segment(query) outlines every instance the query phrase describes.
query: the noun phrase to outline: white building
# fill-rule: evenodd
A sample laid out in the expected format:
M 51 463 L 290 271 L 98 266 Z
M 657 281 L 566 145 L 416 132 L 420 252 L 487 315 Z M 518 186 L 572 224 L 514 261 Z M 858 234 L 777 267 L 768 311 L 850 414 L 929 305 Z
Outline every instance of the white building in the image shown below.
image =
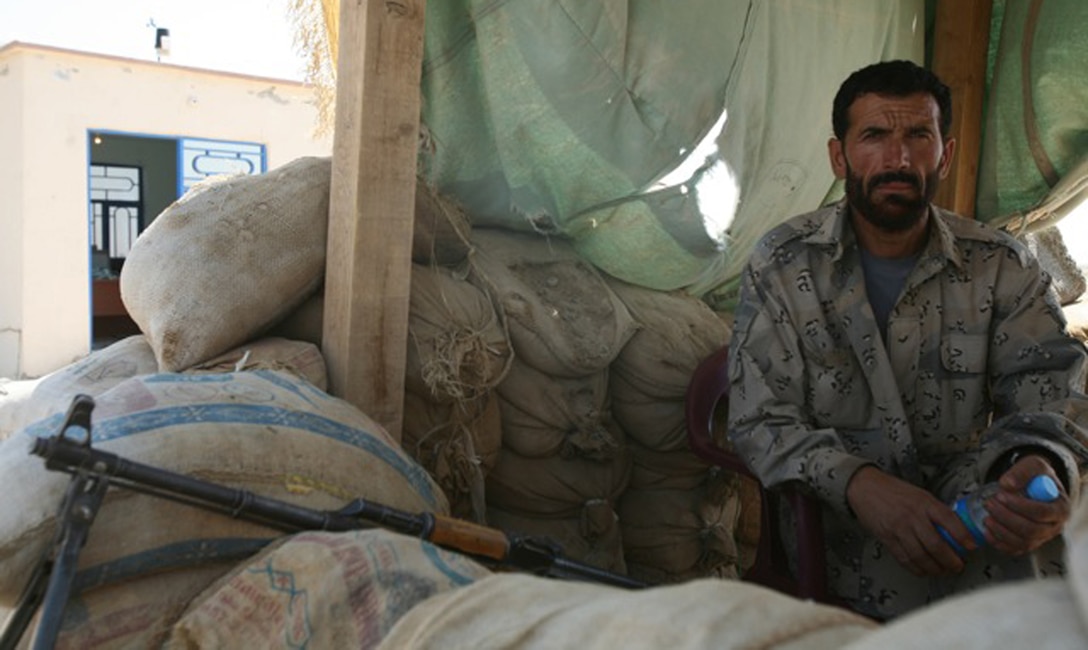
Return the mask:
M 234 74 L 13 42 L 0 47 L 0 239 L 0 376 L 16 379 L 40 377 L 89 353 L 95 340 L 118 336 L 134 330 L 117 298 L 116 276 L 132 238 L 200 177 L 227 172 L 259 173 L 306 155 L 332 155 L 332 134 L 315 135 L 318 116 L 313 89 L 299 82 Z

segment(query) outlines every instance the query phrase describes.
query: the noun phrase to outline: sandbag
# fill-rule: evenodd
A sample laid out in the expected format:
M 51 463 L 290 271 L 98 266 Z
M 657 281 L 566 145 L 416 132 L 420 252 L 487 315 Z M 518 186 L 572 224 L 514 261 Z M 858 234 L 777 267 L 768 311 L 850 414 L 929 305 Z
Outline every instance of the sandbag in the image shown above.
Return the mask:
M 1023 240 L 1031 252 L 1037 259 L 1042 270 L 1050 275 L 1053 289 L 1060 305 L 1066 305 L 1074 302 L 1083 295 L 1088 285 L 1083 272 L 1072 257 L 1064 241 L 1061 230 L 1056 227 L 1050 227 L 1023 235 Z
M 844 650 L 885 650 L 892 647 L 898 650 L 975 650 L 981 648 L 1030 648 L 1034 650 L 1069 650 L 1088 647 L 1088 635 L 1069 584 L 1059 579 L 1047 579 L 992 586 L 980 591 L 946 599 L 893 621 L 880 630 L 844 646 Z
M 420 396 L 405 390 L 402 447 L 425 468 L 441 487 L 449 500 L 451 515 L 481 523 L 485 523 L 485 477 L 497 461 L 501 446 L 501 418 L 496 394 L 488 394 L 474 400 L 449 403 L 439 403 L 429 396 Z
M 609 278 L 608 285 L 625 304 L 638 326 L 638 330 L 620 352 L 610 368 L 614 416 L 631 438 L 652 449 L 666 451 L 687 448 L 683 409 L 684 398 L 692 375 L 699 363 L 728 343 L 732 329 L 704 302 L 686 293 L 655 291 Z
M 137 333 L 90 354 L 37 380 L 17 383 L 23 389 L 9 400 L 0 401 L 0 439 L 4 439 L 19 429 L 52 414 L 66 412 L 74 396 L 78 394 L 97 396 L 129 378 L 158 372 L 158 364 L 153 351 L 145 336 Z M 190 368 L 187 373 L 222 373 L 243 370 L 269 369 L 286 371 L 324 390 L 327 384 L 327 373 L 323 357 L 315 345 L 304 342 L 269 337 L 249 342 Z
M 690 449 L 662 452 L 652 450 L 636 442 L 630 442 L 628 446 L 632 459 L 632 471 L 629 488 L 657 488 L 687 490 L 696 490 L 703 486 L 713 471 L 705 461 L 696 456 Z
M 626 575 L 627 571 L 617 514 L 609 502 L 599 499 L 587 501 L 577 513 L 568 517 L 542 517 L 512 513 L 495 506 L 487 507 L 487 525 L 517 534 L 551 541 L 558 545 L 566 558 L 621 575 Z
M 561 377 L 577 377 L 605 370 L 634 333 L 635 325 L 625 306 L 610 289 L 593 266 L 580 257 L 566 240 L 497 230 L 474 229 L 471 240 L 475 248 L 469 281 L 487 292 L 496 308 L 506 318 L 510 339 L 516 356 L 546 374 Z
M 576 516 L 587 501 L 603 500 L 613 504 L 626 488 L 630 477 L 630 457 L 624 449 L 614 459 L 598 461 L 580 457 L 564 458 L 557 456 L 535 459 L 525 458 L 505 448 L 500 453 L 498 461 L 486 478 L 487 503 L 517 514 L 563 517 Z
M 877 628 L 877 623 L 846 610 L 797 600 L 757 585 L 706 578 L 685 584 L 632 591 L 595 584 L 558 581 L 520 574 L 496 574 L 454 591 L 437 595 L 419 604 L 397 622 L 379 647 L 383 649 L 514 648 L 525 650 L 567 648 L 612 650 L 616 648 L 686 650 L 736 648 L 838 650 L 851 641 L 863 638 Z
M 310 342 L 320 348 L 323 338 L 324 293 L 320 291 L 308 298 L 300 305 L 288 313 L 268 330 L 267 336 Z
M 213 358 L 191 367 L 187 372 L 194 373 L 218 373 L 260 370 L 275 370 L 289 373 L 322 390 L 327 389 L 327 368 L 322 354 L 316 345 L 305 341 L 295 341 L 277 337 L 264 337 L 246 343 Z
M 197 185 L 162 212 L 134 242 L 120 275 L 120 294 L 128 313 L 148 338 L 162 371 L 181 371 L 251 339 L 285 316 L 317 290 L 324 278 L 331 159 L 305 156 L 263 174 L 212 178 Z
M 0 440 L 4 440 L 17 430 L 33 420 L 39 419 L 40 416 L 27 416 L 26 411 L 31 408 L 31 397 L 34 390 L 43 378 L 28 380 L 10 380 L 6 378 L 0 378 Z
M 338 509 L 353 498 L 361 497 L 409 511 L 449 512 L 447 500 L 433 480 L 380 426 L 356 408 L 287 373 L 261 371 L 199 375 L 166 374 L 148 375 L 129 379 L 98 397 L 92 420 L 93 446 L 135 461 L 314 509 Z M 194 561 L 205 562 L 232 550 L 234 540 L 270 539 L 281 534 L 270 528 L 120 488 L 108 493 L 81 556 L 81 568 L 156 548 L 188 543 L 202 549 Z M 69 479 L 64 473 L 45 471 L 41 459 L 27 455 L 33 439 L 55 434 L 64 416 L 59 414 L 28 426 L 0 445 L 0 489 L 6 497 L 0 508 L 0 605 L 12 604 L 54 530 L 56 512 Z M 153 561 L 145 569 L 157 569 Z
M 155 373 L 158 367 L 152 348 L 141 333 L 123 339 L 96 351 L 29 384 L 31 391 L 21 390 L 18 397 L 2 405 L 4 416 L 0 423 L 0 438 L 6 438 L 19 429 L 52 414 L 66 412 L 74 396 L 78 394 L 97 396 L 127 379 L 137 375 Z
M 449 196 L 441 194 L 422 177 L 418 177 L 416 183 L 412 251 L 412 261 L 420 265 L 452 266 L 461 264 L 468 257 L 471 246 L 469 239 L 471 230 L 470 220 L 461 206 Z
M 683 393 L 667 397 L 650 395 L 631 380 L 631 374 L 618 371 L 618 363 L 614 363 L 609 372 L 609 391 L 612 416 L 628 435 L 630 440 L 655 451 L 670 452 L 690 449 L 687 437 L 688 431 L 686 422 L 685 397 Z
M 552 377 L 515 358 L 508 373 L 496 390 L 500 400 L 503 446 L 526 458 L 541 458 L 558 455 L 564 458 L 583 457 L 598 460 L 608 460 L 619 456 L 625 442 L 622 430 L 611 422 L 608 407 L 608 372 L 602 371 L 576 378 Z
M 55 648 L 59 650 L 125 650 L 133 648 L 157 648 L 166 640 L 172 625 L 183 613 L 191 600 L 222 576 L 232 570 L 236 563 L 223 561 L 200 566 L 158 572 L 109 585 L 77 591 L 70 599 L 66 608 Z M 39 622 L 36 616 L 24 638 L 24 645 L 30 642 Z M 121 558 L 114 564 L 122 564 L 139 558 Z
M 463 586 L 491 575 L 491 571 L 459 554 L 449 552 L 421 540 L 383 530 L 370 530 L 339 533 L 307 532 L 289 538 L 239 566 L 195 599 L 177 622 L 165 647 L 169 649 L 306 648 L 313 650 L 375 647 L 399 618 L 424 599 Z
M 506 331 L 487 296 L 471 284 L 454 276 L 447 270 L 415 264 L 412 268 L 409 308 L 409 337 L 405 375 L 406 387 L 421 395 L 429 395 L 438 401 L 471 400 L 485 394 L 502 379 L 512 358 L 512 353 Z
M 731 479 L 716 479 L 708 481 L 698 490 L 682 490 L 659 488 L 631 488 L 617 501 L 625 556 L 631 576 L 653 583 L 681 582 L 695 578 L 711 576 L 734 578 L 739 577 L 739 554 L 735 534 L 740 513 L 740 500 Z

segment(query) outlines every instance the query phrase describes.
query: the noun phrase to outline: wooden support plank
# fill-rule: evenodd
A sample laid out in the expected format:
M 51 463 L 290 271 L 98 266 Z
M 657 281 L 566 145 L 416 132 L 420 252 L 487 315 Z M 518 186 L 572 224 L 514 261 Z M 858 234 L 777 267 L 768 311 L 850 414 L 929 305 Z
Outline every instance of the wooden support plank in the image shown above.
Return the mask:
M 941 185 L 935 198 L 936 204 L 968 217 L 974 217 L 978 169 L 982 132 L 982 117 L 990 24 L 992 12 L 992 0 L 944 0 L 936 2 L 932 69 L 951 89 L 953 108 L 951 135 L 957 142 L 955 155 L 949 175 Z
M 418 133 L 425 0 L 342 0 L 340 10 L 335 124 L 331 186 L 322 348 L 328 365 L 330 392 L 361 408 L 399 441 L 402 426 Z

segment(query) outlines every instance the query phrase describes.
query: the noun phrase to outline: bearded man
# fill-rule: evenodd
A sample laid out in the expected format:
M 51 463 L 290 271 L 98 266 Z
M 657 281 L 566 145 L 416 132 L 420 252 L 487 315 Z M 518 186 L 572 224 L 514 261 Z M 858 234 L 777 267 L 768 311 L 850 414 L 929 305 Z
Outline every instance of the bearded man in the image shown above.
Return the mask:
M 906 60 L 865 66 L 845 79 L 834 100 L 829 155 L 836 176 L 845 180 L 846 197 L 839 203 L 792 219 L 763 235 L 745 269 L 730 350 L 729 437 L 740 455 L 768 489 L 791 485 L 810 492 L 822 501 L 830 588 L 850 608 L 883 621 L 948 595 L 994 582 L 1062 573 L 1061 531 L 1079 491 L 1088 456 L 1088 398 L 1083 394 L 1088 350 L 1068 333 L 1048 277 L 1022 243 L 1004 233 L 931 204 L 939 182 L 948 172 L 956 142 L 948 137 L 951 115 L 950 90 L 930 72 Z M 987 502 L 986 544 L 978 544 L 948 504 L 982 484 L 997 481 L 1001 491 Z M 1062 487 L 1059 499 L 1045 503 L 1026 498 L 1023 488 L 1037 474 L 1049 475 Z M 960 550 L 941 535 L 942 527 Z

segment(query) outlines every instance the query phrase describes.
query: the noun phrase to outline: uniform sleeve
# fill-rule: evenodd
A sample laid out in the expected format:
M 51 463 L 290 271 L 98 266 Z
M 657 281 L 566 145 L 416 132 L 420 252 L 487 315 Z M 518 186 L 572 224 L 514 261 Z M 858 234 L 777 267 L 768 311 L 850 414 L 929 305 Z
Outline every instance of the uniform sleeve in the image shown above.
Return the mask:
M 1029 259 L 1027 264 L 1008 263 L 998 289 L 989 370 L 995 416 L 993 424 L 984 433 L 981 440 L 981 466 L 984 472 L 1010 450 L 1026 447 L 1041 447 L 1060 460 L 1060 466 L 1054 468 L 1062 478 L 1074 499 L 1079 492 L 1079 482 L 1088 463 L 1088 401 L 1084 393 L 1088 354 L 1083 343 L 1068 334 L 1065 320 L 1054 294 L 1050 289 L 1050 277 L 1040 271 L 1035 259 Z
M 799 481 L 831 507 L 844 515 L 851 513 L 846 498 L 846 487 L 854 473 L 870 461 L 846 452 L 834 429 L 813 427 L 805 413 L 805 371 L 798 336 L 783 306 L 761 287 L 750 267 L 743 274 L 729 357 L 730 392 L 728 422 L 729 437 L 737 452 L 765 486 L 773 487 Z

